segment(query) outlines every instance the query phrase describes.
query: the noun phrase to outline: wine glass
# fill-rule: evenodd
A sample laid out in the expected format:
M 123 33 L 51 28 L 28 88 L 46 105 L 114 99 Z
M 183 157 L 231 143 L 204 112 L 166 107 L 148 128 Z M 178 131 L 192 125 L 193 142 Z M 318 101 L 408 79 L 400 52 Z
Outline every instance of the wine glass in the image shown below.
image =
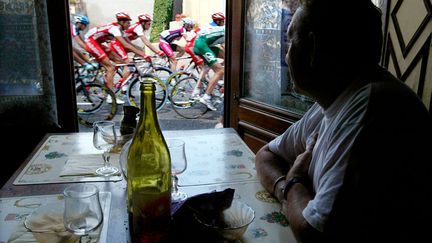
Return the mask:
M 64 214 L 63 218 L 64 226 L 67 230 L 77 235 L 85 235 L 94 230 L 103 222 L 103 215 L 99 198 L 99 190 L 95 185 L 87 184 L 74 184 L 66 188 L 63 193 L 65 199 Z
M 99 150 L 104 150 L 102 155 L 104 162 L 104 166 L 97 169 L 96 172 L 99 175 L 106 176 L 110 176 L 115 174 L 120 170 L 115 167 L 110 165 L 110 156 L 109 151 L 115 146 L 117 142 L 117 136 L 115 130 L 115 123 L 111 121 L 98 121 L 93 124 L 94 129 L 93 140 L 93 144 L 95 148 Z
M 187 162 L 185 152 L 185 141 L 178 139 L 166 139 L 167 143 L 170 154 L 171 160 L 171 166 L 172 182 L 173 184 L 171 196 L 173 202 L 176 202 L 184 200 L 187 198 L 187 193 L 178 190 L 178 179 L 177 175 L 182 173 L 186 170 Z

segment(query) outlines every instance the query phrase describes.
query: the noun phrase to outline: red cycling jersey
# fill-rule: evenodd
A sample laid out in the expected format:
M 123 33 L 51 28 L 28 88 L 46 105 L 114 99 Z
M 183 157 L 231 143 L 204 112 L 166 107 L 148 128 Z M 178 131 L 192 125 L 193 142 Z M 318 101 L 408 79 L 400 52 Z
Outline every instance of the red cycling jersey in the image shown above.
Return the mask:
M 110 51 L 100 45 L 103 43 L 110 41 L 110 50 L 120 56 L 123 60 L 127 60 L 127 54 L 123 46 L 120 42 L 116 41 L 116 37 L 125 35 L 123 34 L 125 33 L 121 30 L 121 26 L 117 23 L 114 22 L 103 26 L 92 28 L 85 36 L 86 50 L 100 62 L 107 57 L 106 53 Z
M 109 40 L 111 40 L 115 39 L 115 37 L 124 35 L 123 34 L 123 30 L 122 32 L 121 27 L 118 23 L 114 22 L 103 26 L 91 28 L 85 36 L 86 39 L 92 39 L 99 43 L 106 42 Z
M 124 31 L 127 38 L 132 41 L 133 40 L 134 40 L 141 36 L 146 36 L 148 31 L 144 30 L 140 22 L 136 22 L 135 24 L 131 25 L 128 29 Z
M 200 28 L 198 28 L 194 30 L 189 32 L 185 39 L 186 39 L 187 43 L 185 47 L 185 51 L 189 54 L 196 65 L 201 65 L 204 63 L 203 59 L 196 55 L 195 54 L 193 51 L 194 44 L 195 40 L 198 35 L 197 33 L 200 31 Z

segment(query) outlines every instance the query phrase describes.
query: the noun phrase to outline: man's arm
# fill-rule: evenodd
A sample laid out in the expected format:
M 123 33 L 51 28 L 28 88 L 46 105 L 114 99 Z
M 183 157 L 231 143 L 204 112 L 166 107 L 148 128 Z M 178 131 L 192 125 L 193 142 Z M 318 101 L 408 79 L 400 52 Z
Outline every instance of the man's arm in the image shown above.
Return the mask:
M 115 38 L 128 50 L 135 53 L 135 54 L 139 55 L 143 57 L 147 56 L 146 55 L 143 51 L 137 48 L 128 40 L 127 40 L 121 36 L 116 36 Z
M 80 46 L 85 50 L 86 50 L 86 46 L 81 36 L 79 35 L 78 35 L 74 37 L 74 39 L 79 45 Z
M 269 150 L 269 146 L 268 144 L 263 147 L 257 152 L 255 160 L 257 172 L 262 185 L 267 191 L 271 193 L 280 201 L 282 201 L 283 197 L 280 190 L 276 190 L 284 184 L 285 178 L 278 181 L 278 178 L 285 176 L 290 168 L 290 164 L 282 158 Z
M 80 54 L 81 54 L 80 51 L 75 48 L 73 48 L 73 57 L 75 61 L 82 65 L 86 64 L 87 63 L 82 57 Z
M 140 36 L 141 39 L 144 44 L 153 52 L 161 56 L 163 52 L 161 54 L 161 51 L 157 49 L 157 48 L 153 46 L 151 42 L 143 35 L 144 36 Z
M 287 174 L 286 178 L 287 180 L 284 184 L 282 192 L 283 196 L 282 205 L 282 212 L 287 217 L 290 227 L 298 241 L 304 243 L 310 242 L 313 243 L 326 242 L 325 236 L 309 224 L 303 216 L 302 212 L 306 207 L 309 201 L 313 199 L 312 187 L 312 183 L 309 177 L 308 172 L 310 166 L 310 162 L 312 158 L 312 152 L 316 142 L 318 134 L 315 134 L 306 146 L 306 150 L 298 156 L 294 162 L 292 167 Z M 299 178 L 300 183 L 295 183 L 290 186 L 289 181 L 293 178 Z
M 87 56 L 83 54 L 80 50 L 74 47 L 72 48 L 73 50 L 73 54 L 74 60 L 81 64 L 82 65 L 91 63 L 91 62 Z

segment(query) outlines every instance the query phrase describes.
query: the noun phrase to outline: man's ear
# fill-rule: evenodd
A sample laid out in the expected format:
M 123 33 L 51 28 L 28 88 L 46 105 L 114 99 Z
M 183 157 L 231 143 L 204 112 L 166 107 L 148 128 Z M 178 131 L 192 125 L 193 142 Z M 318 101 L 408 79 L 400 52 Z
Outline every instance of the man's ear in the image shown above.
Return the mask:
M 317 59 L 316 57 L 317 53 L 316 46 L 317 48 L 316 38 L 315 34 L 313 32 L 309 32 L 308 37 L 307 36 L 308 40 L 307 39 L 309 54 L 310 65 L 313 69 L 315 67 Z

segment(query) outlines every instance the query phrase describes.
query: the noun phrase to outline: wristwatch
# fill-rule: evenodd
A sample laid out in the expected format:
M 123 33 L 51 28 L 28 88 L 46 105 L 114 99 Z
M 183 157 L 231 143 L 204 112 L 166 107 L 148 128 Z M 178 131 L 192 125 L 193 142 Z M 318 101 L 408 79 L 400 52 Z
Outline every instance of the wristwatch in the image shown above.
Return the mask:
M 307 185 L 307 181 L 303 177 L 295 176 L 286 181 L 286 182 L 283 189 L 282 188 L 283 198 L 286 199 L 288 192 L 294 184 L 299 183 L 300 183 L 305 186 Z

